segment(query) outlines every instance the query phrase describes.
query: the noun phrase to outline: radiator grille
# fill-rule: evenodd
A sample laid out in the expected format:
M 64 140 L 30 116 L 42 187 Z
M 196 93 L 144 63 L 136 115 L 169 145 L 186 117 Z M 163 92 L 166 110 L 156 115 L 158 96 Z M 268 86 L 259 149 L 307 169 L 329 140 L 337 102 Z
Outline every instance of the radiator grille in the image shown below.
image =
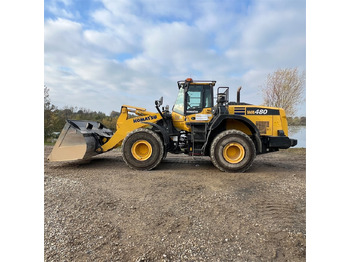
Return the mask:
M 269 127 L 269 121 L 256 121 L 256 125 L 261 135 L 262 134 L 266 134 L 267 130 L 267 127 Z

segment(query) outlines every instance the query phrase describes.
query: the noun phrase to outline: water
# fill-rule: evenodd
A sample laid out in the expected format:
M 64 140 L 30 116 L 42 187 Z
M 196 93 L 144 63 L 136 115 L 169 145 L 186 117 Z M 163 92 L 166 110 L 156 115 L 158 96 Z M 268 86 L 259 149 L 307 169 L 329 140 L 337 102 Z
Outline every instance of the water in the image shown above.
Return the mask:
M 288 127 L 289 133 L 289 138 L 297 139 L 298 141 L 297 145 L 294 147 L 301 148 L 306 148 L 306 126 L 290 126 Z

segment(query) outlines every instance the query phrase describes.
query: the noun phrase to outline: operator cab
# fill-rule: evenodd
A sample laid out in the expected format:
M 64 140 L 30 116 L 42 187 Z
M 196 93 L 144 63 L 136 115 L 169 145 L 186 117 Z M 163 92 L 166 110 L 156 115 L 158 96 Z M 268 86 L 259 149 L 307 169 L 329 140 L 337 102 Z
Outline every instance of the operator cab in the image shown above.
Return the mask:
M 184 116 L 185 115 L 197 114 L 201 113 L 205 109 L 211 109 L 213 106 L 213 88 L 215 85 L 216 81 L 199 81 L 193 82 L 192 78 L 188 78 L 184 81 L 177 81 L 179 90 L 177 98 L 175 103 L 173 107 L 173 112 Z

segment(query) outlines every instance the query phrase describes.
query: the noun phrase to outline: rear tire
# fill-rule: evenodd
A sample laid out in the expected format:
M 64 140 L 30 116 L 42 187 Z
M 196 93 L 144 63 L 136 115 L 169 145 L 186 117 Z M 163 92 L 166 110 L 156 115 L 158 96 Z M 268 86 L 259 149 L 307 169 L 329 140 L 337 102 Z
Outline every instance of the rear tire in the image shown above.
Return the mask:
M 149 170 L 153 169 L 158 166 L 162 159 L 164 154 L 164 147 L 161 139 L 156 133 L 149 129 L 143 128 L 139 128 L 129 133 L 125 138 L 122 145 L 122 155 L 123 159 L 128 166 L 133 169 L 138 170 Z
M 236 130 L 226 130 L 219 134 L 213 141 L 210 150 L 210 155 L 212 162 L 219 170 L 227 172 L 244 172 L 249 169 L 256 155 L 256 151 L 255 146 L 252 140 L 244 133 L 240 131 Z

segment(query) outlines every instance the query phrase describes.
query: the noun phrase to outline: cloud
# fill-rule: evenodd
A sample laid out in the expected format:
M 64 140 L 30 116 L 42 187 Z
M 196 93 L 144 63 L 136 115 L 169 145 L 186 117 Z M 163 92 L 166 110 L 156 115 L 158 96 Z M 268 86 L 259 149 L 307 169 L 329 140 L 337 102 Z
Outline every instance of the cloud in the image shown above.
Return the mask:
M 72 1 L 70 0 L 51 0 L 53 1 L 46 2 L 45 7 L 46 10 L 53 15 L 57 17 L 65 18 L 69 19 L 73 19 L 74 17 L 79 16 L 79 13 L 77 12 L 73 12 L 66 9 L 69 8 L 70 8 L 72 4 Z
M 65 58 L 69 58 L 77 55 L 84 50 L 85 42 L 82 36 L 82 25 L 76 22 L 61 18 L 56 19 L 58 20 L 46 20 L 44 29 L 45 43 L 45 54 L 49 56 L 53 56 Z
M 227 50 L 227 55 L 232 58 L 239 60 L 242 65 L 248 68 L 254 67 L 257 68 L 268 68 L 272 69 L 282 66 L 300 66 L 305 67 L 305 6 L 302 5 L 304 1 L 293 1 L 293 4 L 287 1 L 258 1 L 256 6 L 240 25 L 240 35 L 239 42 L 233 47 Z
M 95 8 L 86 8 L 92 5 L 88 0 L 83 10 L 73 2 L 47 1 L 47 15 L 45 21 L 45 84 L 51 89 L 51 100 L 56 106 L 69 105 L 88 108 L 108 113 L 119 108 L 123 104 L 131 104 L 152 109 L 154 105 L 153 101 L 163 94 L 165 102 L 170 104 L 174 102 L 177 90 L 176 81 L 190 76 L 196 79 L 218 80 L 217 85 L 233 86 L 233 90 L 242 84 L 251 103 L 262 103 L 256 93 L 256 87 L 262 84 L 266 75 L 280 67 L 305 66 L 305 1 L 299 1 L 215 1 L 161 1 L 151 0 L 121 1 L 103 0 L 99 2 L 94 0 Z

